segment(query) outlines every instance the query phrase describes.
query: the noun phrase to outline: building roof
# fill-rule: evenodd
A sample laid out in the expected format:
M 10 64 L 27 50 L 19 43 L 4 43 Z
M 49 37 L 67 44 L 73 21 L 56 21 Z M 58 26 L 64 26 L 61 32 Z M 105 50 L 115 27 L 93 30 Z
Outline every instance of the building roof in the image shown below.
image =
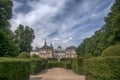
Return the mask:
M 39 49 L 52 49 L 53 47 L 52 46 L 48 46 L 46 41 L 45 39 L 44 46 L 43 46 Z
M 78 47 L 74 46 L 70 46 L 70 47 L 65 48 L 67 49 L 76 49 Z
M 45 45 L 40 48 L 42 49 L 50 49 L 51 47 L 47 45 Z

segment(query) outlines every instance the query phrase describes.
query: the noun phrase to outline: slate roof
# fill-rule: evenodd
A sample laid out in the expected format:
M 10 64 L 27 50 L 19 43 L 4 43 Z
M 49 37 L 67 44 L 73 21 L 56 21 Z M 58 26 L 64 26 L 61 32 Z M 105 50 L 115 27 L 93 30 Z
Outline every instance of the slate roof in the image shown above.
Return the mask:
M 52 49 L 53 47 L 52 46 L 48 46 L 46 42 L 46 39 L 44 45 L 45 46 L 43 46 L 39 49 Z
M 70 47 L 65 48 L 67 49 L 76 49 L 76 47 L 74 46 L 70 46 Z

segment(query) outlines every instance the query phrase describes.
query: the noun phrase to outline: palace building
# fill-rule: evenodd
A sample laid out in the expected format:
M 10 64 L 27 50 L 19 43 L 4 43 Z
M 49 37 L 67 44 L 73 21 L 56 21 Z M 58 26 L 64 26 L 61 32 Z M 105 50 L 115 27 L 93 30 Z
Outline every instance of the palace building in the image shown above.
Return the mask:
M 36 50 L 31 52 L 30 54 L 31 56 L 36 55 L 42 58 L 55 58 L 59 59 L 66 58 L 75 58 L 77 56 L 76 51 L 76 47 L 74 46 L 67 47 L 66 49 L 62 49 L 62 47 L 60 45 L 56 48 L 58 49 L 54 49 L 52 44 L 48 45 L 45 39 L 44 45 L 40 48 L 36 48 Z

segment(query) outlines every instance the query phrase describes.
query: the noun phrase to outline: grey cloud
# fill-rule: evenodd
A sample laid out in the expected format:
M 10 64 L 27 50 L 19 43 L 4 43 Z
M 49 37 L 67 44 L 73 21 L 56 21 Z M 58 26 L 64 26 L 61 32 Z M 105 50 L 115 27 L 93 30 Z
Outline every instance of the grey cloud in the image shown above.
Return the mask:
M 72 45 L 76 45 L 77 46 L 84 38 L 89 37 L 92 35 L 93 35 L 94 31 L 100 28 L 104 24 L 103 22 L 104 17 L 108 12 L 110 8 L 110 7 L 113 3 L 113 0 L 102 0 L 104 1 L 98 0 L 12 0 L 14 1 L 13 12 L 14 12 L 13 17 L 10 22 L 11 22 L 12 26 L 12 30 L 15 30 L 18 25 L 20 24 L 27 25 L 31 27 L 35 30 L 36 39 L 34 41 L 32 45 L 35 47 L 37 43 L 37 45 L 42 46 L 44 42 L 44 39 L 47 38 L 47 42 L 51 42 L 52 41 L 55 46 L 59 45 L 60 44 L 65 47 Z M 23 10 L 21 9 L 24 8 Z M 27 2 L 24 2 L 25 1 Z

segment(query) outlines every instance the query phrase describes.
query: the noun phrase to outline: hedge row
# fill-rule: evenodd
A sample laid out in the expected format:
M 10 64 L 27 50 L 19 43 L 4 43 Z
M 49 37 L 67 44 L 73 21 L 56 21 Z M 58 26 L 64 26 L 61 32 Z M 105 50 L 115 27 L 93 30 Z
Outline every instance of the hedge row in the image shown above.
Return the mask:
M 9 58 L 0 58 L 0 80 L 29 80 L 30 70 L 30 60 L 23 59 Z
M 84 67 L 84 68 L 88 73 L 89 74 L 93 75 L 93 76 L 97 78 L 95 79 L 102 80 L 119 80 L 120 78 L 120 57 L 119 56 L 117 57 L 110 57 L 100 58 L 102 57 L 90 59 L 86 59 L 83 61 Z
M 31 60 L 31 71 L 30 69 L 31 74 L 36 74 L 40 71 L 46 68 L 47 62 L 48 62 L 47 59 L 41 59 L 37 58 L 39 59 L 35 58 L 37 59 L 34 58 L 32 59 Z
M 74 58 L 72 61 L 72 70 L 79 74 L 83 74 L 84 73 L 83 66 L 83 62 L 84 58 L 82 57 L 76 57 L 78 58 Z
M 61 67 L 62 68 L 71 69 L 71 62 L 69 61 L 61 61 L 59 62 L 55 60 L 49 60 L 48 63 L 47 68 L 48 68 Z

